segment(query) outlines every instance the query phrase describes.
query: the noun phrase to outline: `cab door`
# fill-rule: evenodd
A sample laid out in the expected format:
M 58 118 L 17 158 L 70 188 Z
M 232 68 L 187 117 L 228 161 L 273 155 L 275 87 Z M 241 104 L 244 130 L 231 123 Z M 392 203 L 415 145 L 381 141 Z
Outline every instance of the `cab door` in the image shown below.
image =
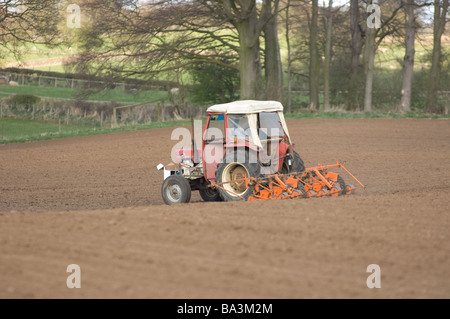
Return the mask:
M 218 165 L 224 157 L 225 129 L 225 114 L 210 114 L 208 120 L 203 138 L 203 159 L 204 175 L 206 180 L 215 180 L 216 176 L 215 175 Z
M 259 134 L 261 142 L 263 146 L 263 151 L 260 157 L 266 162 L 270 163 L 270 166 L 265 170 L 265 174 L 274 174 L 282 170 L 284 158 L 290 146 L 286 142 L 286 134 L 283 128 L 279 114 L 276 112 L 269 112 L 267 113 L 260 113 L 258 118 Z

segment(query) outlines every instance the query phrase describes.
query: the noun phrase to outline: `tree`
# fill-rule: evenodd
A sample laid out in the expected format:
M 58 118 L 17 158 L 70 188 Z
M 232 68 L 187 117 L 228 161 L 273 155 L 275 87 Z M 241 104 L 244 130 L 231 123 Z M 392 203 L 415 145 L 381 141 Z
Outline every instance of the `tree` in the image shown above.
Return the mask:
M 374 65 L 376 50 L 376 29 L 377 25 L 369 25 L 366 32 L 365 51 L 365 67 L 366 81 L 365 85 L 364 108 L 364 112 L 371 112 L 372 108 L 373 85 L 374 71 Z M 369 6 L 377 3 L 373 0 L 369 0 Z M 373 24 L 373 20 L 371 23 Z
M 331 60 L 332 38 L 333 18 L 333 14 L 332 10 L 333 6 L 333 0 L 329 0 L 328 9 L 328 15 L 325 20 L 326 30 L 326 40 L 325 53 L 324 76 L 324 109 L 326 113 L 331 109 L 330 102 L 330 70 Z
M 405 54 L 403 66 L 403 81 L 401 95 L 401 99 L 399 107 L 399 112 L 407 112 L 411 111 L 411 103 L 412 83 L 414 70 L 415 50 L 415 36 L 416 32 L 415 15 L 415 0 L 403 0 L 404 5 L 405 17 Z
M 281 66 L 277 29 L 278 1 L 265 0 L 261 6 L 254 0 L 227 0 L 213 1 L 203 0 L 181 1 L 155 1 L 141 4 L 136 0 L 118 0 L 112 1 L 86 0 L 84 6 L 91 15 L 95 13 L 103 18 L 90 20 L 92 25 L 82 30 L 81 34 L 88 35 L 86 43 L 101 44 L 93 48 L 86 48 L 80 58 L 83 66 L 97 64 L 97 72 L 108 70 L 112 74 L 119 74 L 127 76 L 136 75 L 146 78 L 166 72 L 185 69 L 194 63 L 210 63 L 240 70 L 240 99 L 261 99 L 264 93 L 260 39 L 263 29 L 268 40 L 266 42 L 266 64 L 268 76 L 272 82 L 272 74 L 280 74 Z M 274 69 L 268 65 L 275 65 Z
M 310 102 L 310 109 L 315 110 L 319 109 L 319 72 L 318 49 L 317 43 L 318 27 L 318 0 L 312 0 L 312 14 L 310 26 L 310 40 L 309 44 L 310 50 L 310 70 L 309 74 Z
M 438 92 L 440 88 L 440 82 L 442 59 L 442 46 L 441 39 L 444 32 L 447 19 L 447 15 L 449 10 L 449 0 L 434 0 L 434 16 L 433 39 L 432 66 L 431 66 L 426 107 L 428 112 L 439 113 L 443 113 L 443 108 L 438 103 Z
M 357 89 L 359 86 L 360 62 L 360 57 L 362 52 L 363 44 L 363 40 L 364 36 L 360 24 L 360 9 L 358 0 L 350 0 L 350 28 L 352 40 L 351 47 L 350 81 L 349 84 L 347 104 L 347 108 L 352 110 L 359 109 L 359 104 L 358 100 Z
M 266 99 L 280 101 L 282 100 L 283 92 L 283 75 L 280 52 L 280 48 L 278 34 L 278 22 L 279 0 L 265 0 L 263 4 L 262 13 L 262 19 L 267 21 L 263 29 L 264 34 L 265 46 L 264 50 L 265 54 L 265 67 L 266 89 Z
M 234 25 L 238 32 L 239 36 L 239 65 L 241 89 L 240 92 L 241 99 L 260 99 L 262 96 L 262 79 L 260 49 L 260 35 L 262 28 L 258 23 L 258 18 L 256 4 L 256 0 L 244 0 L 240 1 L 224 0 L 224 12 L 229 17 L 229 21 Z M 237 4 L 241 5 L 239 8 Z
M 3 0 L 0 4 L 0 46 L 18 55 L 18 46 L 23 43 L 30 42 L 38 44 L 53 44 L 59 37 L 58 23 L 60 22 L 58 5 L 59 1 L 55 0 Z
M 239 86 L 239 75 L 237 70 L 213 64 L 203 63 L 193 64 L 191 72 L 194 84 L 191 93 L 195 102 L 205 103 L 221 103 L 234 101 L 237 97 L 237 93 Z M 210 80 L 214 78 L 214 82 Z
M 364 50 L 364 61 L 366 80 L 364 102 L 364 111 L 369 113 L 372 109 L 373 83 L 375 69 L 374 68 L 375 55 L 380 45 L 387 36 L 401 37 L 403 36 L 402 32 L 403 32 L 402 24 L 398 18 L 398 14 L 403 7 L 403 1 L 381 0 L 369 0 L 369 5 L 367 9 L 369 15 L 367 23 L 368 27 L 366 31 L 366 44 Z M 378 3 L 384 8 L 384 17 L 381 13 L 381 9 L 378 13 L 379 8 Z M 374 21 L 370 21 L 371 16 L 375 18 Z M 374 9 L 374 13 L 370 11 Z M 378 18 L 375 16 L 379 14 Z
M 288 113 L 292 113 L 292 81 L 291 77 L 292 73 L 292 52 L 290 38 L 290 12 L 291 0 L 287 0 L 286 13 L 286 17 L 285 26 L 286 32 L 285 36 L 286 36 L 287 49 L 288 53 L 287 68 L 287 80 L 288 94 L 287 101 Z

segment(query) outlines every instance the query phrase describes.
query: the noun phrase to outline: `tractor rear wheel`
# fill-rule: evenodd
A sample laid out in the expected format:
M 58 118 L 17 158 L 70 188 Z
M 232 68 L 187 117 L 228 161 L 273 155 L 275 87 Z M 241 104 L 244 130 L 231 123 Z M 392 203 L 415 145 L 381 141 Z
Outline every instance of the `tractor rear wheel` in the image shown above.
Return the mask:
M 222 201 L 222 199 L 218 190 L 214 190 L 214 189 L 209 188 L 207 189 L 200 189 L 199 192 L 202 199 L 206 202 L 215 202 Z
M 294 155 L 290 157 L 292 158 L 287 157 L 284 162 L 282 168 L 280 172 L 281 174 L 298 173 L 302 173 L 305 171 L 305 167 L 303 159 L 302 159 L 298 153 L 294 151 Z M 290 169 L 288 163 L 289 158 L 292 162 Z
M 294 151 L 293 161 L 292 166 L 291 173 L 297 172 L 298 173 L 303 173 L 305 170 L 305 165 L 303 160 L 299 154 L 300 153 L 298 153 Z
M 164 202 L 168 205 L 172 205 L 185 203 L 189 203 L 191 199 L 191 188 L 189 183 L 184 177 L 177 175 L 173 175 L 165 180 L 162 186 L 162 195 Z
M 219 191 L 221 198 L 225 201 L 236 201 L 247 200 L 253 193 L 254 187 L 247 187 L 245 180 L 245 177 L 259 178 L 262 169 L 256 159 L 255 163 L 251 163 L 251 158 L 249 158 L 249 152 L 241 153 L 242 151 L 236 151 L 228 154 L 225 157 L 218 166 L 216 173 L 216 183 L 220 185 Z M 245 158 L 245 162 L 241 162 L 238 160 L 242 160 L 241 156 Z

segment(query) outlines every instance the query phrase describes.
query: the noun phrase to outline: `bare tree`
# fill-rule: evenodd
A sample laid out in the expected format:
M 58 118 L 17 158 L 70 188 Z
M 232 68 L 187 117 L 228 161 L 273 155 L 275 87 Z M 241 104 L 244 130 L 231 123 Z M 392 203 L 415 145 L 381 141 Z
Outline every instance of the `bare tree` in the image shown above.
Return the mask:
M 330 73 L 331 59 L 332 39 L 333 17 L 333 0 L 329 0 L 328 9 L 328 15 L 325 20 L 326 30 L 326 44 L 325 53 L 324 76 L 324 109 L 326 113 L 331 109 L 330 102 Z
M 240 70 L 240 94 L 242 99 L 261 99 L 265 93 L 262 75 L 262 60 L 260 40 L 263 31 L 266 38 L 265 59 L 268 86 L 275 82 L 274 92 L 267 92 L 271 97 L 279 99 L 281 95 L 282 79 L 277 27 L 278 1 L 265 0 L 261 6 L 254 0 L 227 0 L 213 1 L 203 0 L 181 1 L 155 1 L 140 5 L 137 0 L 106 1 L 96 0 L 86 0 L 85 6 L 90 14 L 101 16 L 101 19 L 90 18 L 92 24 L 83 30 L 81 39 L 87 46 L 81 45 L 84 49 L 80 56 L 81 66 L 91 66 L 95 63 L 97 72 L 110 71 L 111 75 L 136 76 L 147 78 L 166 72 L 181 70 L 195 63 L 211 63 Z
M 59 1 L 55 0 L 4 0 L 0 2 L 0 45 L 7 50 L 17 54 L 19 45 L 29 41 L 38 44 L 51 44 L 59 39 L 58 23 L 60 22 L 59 17 L 59 10 L 58 5 Z
M 359 104 L 358 100 L 357 89 L 359 86 L 360 62 L 360 57 L 362 52 L 364 35 L 360 23 L 360 5 L 358 0 L 350 0 L 350 27 L 352 39 L 351 52 L 351 70 L 349 86 L 348 92 L 347 107 L 352 110 L 359 109 Z
M 407 112 L 411 111 L 411 103 L 412 83 L 414 71 L 415 49 L 416 24 L 415 21 L 415 0 L 403 0 L 404 5 L 405 17 L 405 54 L 403 66 L 403 81 L 401 95 L 401 99 L 399 107 L 399 112 Z
M 288 55 L 287 68 L 287 80 L 288 94 L 287 101 L 288 113 L 292 113 L 292 81 L 291 77 L 292 73 L 292 53 L 290 37 L 290 12 L 291 0 L 287 0 L 286 13 L 285 30 L 286 28 L 286 39 Z
M 237 29 L 239 36 L 239 67 L 241 82 L 241 99 L 258 99 L 262 97 L 262 78 L 261 67 L 260 44 L 260 35 L 263 26 L 258 23 L 258 14 L 255 0 L 244 0 L 240 1 L 228 0 L 222 0 L 222 7 L 223 13 L 227 16 L 230 23 Z
M 427 111 L 435 113 L 443 113 L 443 108 L 438 103 L 438 93 L 440 86 L 440 82 L 442 59 L 442 45 L 441 40 L 444 32 L 449 10 L 449 0 L 434 0 L 434 17 L 433 40 L 432 67 L 431 65 L 427 101 Z
M 319 100 L 319 72 L 318 49 L 317 43 L 318 29 L 318 0 L 312 0 L 312 14 L 310 26 L 310 41 L 309 45 L 310 49 L 310 70 L 309 74 L 310 104 L 310 109 L 314 110 L 318 109 L 320 105 Z
M 281 61 L 280 48 L 278 34 L 278 22 L 279 0 L 264 0 L 263 5 L 261 19 L 266 20 L 267 21 L 263 29 L 264 34 L 265 46 L 264 50 L 265 52 L 265 60 L 266 94 L 266 99 L 281 101 L 283 94 L 283 74 Z
M 374 65 L 376 50 L 375 44 L 376 38 L 376 26 L 372 25 L 373 26 L 368 27 L 366 33 L 365 50 L 364 54 L 365 58 L 365 67 L 366 81 L 365 85 L 364 108 L 364 112 L 371 112 L 372 110 L 373 83 L 374 73 Z M 377 1 L 373 0 L 369 0 L 368 5 L 377 4 Z
M 373 83 L 375 68 L 374 62 L 377 50 L 380 45 L 387 36 L 403 37 L 403 25 L 399 18 L 398 14 L 403 7 L 404 3 L 402 1 L 394 0 L 369 0 L 368 4 L 380 4 L 384 9 L 385 15 L 380 14 L 379 26 L 371 25 L 373 26 L 367 28 L 366 33 L 366 44 L 364 50 L 364 62 L 366 79 L 365 82 L 364 110 L 366 112 L 370 112 L 372 109 Z M 368 14 L 371 15 L 370 11 Z

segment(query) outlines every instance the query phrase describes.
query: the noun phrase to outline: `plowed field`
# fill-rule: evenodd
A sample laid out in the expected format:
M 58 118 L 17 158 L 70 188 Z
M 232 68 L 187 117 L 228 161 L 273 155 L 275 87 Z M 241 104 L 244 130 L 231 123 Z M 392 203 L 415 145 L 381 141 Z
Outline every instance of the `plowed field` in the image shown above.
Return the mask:
M 176 141 L 170 141 L 172 129 L 160 129 L 0 146 L 0 298 L 450 298 L 450 121 L 421 119 L 321 120 L 288 120 L 292 137 L 307 166 L 347 161 L 347 168 L 368 186 L 366 191 L 359 190 L 355 195 L 335 198 L 305 199 L 244 203 L 203 203 L 195 192 L 191 204 L 172 207 L 164 206 L 161 196 L 162 173 L 156 170 L 156 164 L 170 162 L 170 152 Z M 369 289 L 366 284 L 367 266 L 375 263 L 381 267 L 381 289 Z M 70 263 L 81 266 L 81 289 L 67 289 L 67 267 Z

